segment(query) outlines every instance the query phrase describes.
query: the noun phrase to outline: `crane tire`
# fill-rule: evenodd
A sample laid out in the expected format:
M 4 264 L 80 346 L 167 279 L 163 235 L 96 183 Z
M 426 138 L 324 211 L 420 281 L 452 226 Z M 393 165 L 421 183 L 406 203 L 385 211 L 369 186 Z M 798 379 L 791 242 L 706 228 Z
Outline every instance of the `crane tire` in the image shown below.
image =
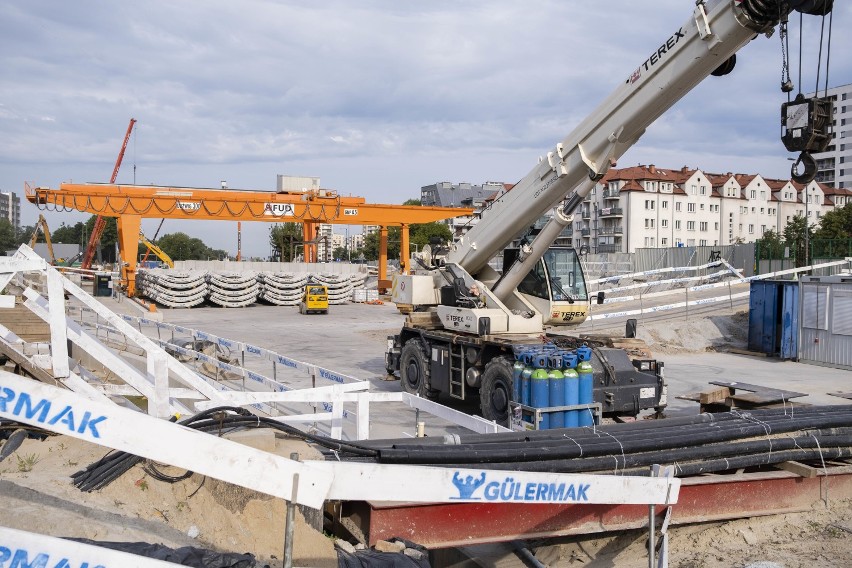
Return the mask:
M 512 363 L 510 358 L 504 357 L 495 357 L 485 365 L 480 390 L 480 408 L 482 415 L 485 419 L 495 421 L 499 424 L 508 427 L 509 421 L 509 403 L 512 398 L 513 387 L 512 380 Z
M 400 356 L 400 380 L 402 388 L 406 392 L 432 400 L 437 400 L 440 393 L 429 388 L 430 382 L 430 365 L 427 348 L 423 341 L 418 338 L 412 338 L 407 341 L 403 347 Z

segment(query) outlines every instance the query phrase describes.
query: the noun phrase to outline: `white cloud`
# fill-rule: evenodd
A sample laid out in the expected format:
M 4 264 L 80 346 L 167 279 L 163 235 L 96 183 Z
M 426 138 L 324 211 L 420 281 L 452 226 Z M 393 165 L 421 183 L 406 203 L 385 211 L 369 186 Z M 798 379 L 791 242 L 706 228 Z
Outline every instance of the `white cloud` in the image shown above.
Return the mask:
M 540 156 L 571 131 L 692 13 L 683 0 L 659 0 L 651 4 L 614 0 L 592 3 L 542 1 L 524 4 L 508 0 L 401 3 L 393 0 L 302 2 L 279 0 L 107 3 L 84 0 L 72 4 L 34 0 L 6 5 L 0 27 L 0 65 L 5 71 L 0 91 L 0 189 L 19 191 L 24 179 L 53 186 L 64 180 L 107 181 L 130 116 L 139 121 L 118 180 L 145 183 L 216 187 L 225 178 L 232 187 L 274 189 L 276 174 L 318 175 L 325 186 L 375 202 L 399 202 L 418 195 L 420 186 L 439 181 L 516 181 L 526 174 Z M 719 171 L 759 171 L 779 177 L 790 167 L 779 138 L 780 42 L 760 37 L 741 52 L 737 69 L 728 77 L 706 81 L 654 124 L 620 163 L 652 162 L 662 167 L 698 166 Z M 852 67 L 837 38 L 852 21 L 852 6 L 837 4 L 834 16 L 835 41 L 831 84 L 852 83 Z M 201 223 L 199 236 L 216 248 L 234 249 L 232 241 Z M 816 40 L 815 22 L 808 23 L 808 43 Z M 35 220 L 35 208 L 25 209 L 24 222 Z M 266 254 L 264 242 L 249 254 Z

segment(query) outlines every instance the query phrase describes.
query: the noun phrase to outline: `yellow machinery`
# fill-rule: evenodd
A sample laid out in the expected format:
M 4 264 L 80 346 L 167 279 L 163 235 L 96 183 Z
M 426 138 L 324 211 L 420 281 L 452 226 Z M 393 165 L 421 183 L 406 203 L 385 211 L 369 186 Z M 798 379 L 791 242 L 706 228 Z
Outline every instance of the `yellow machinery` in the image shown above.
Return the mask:
M 40 214 L 37 222 L 29 242 L 29 247 L 34 248 L 38 237 L 39 229 L 43 233 L 47 247 L 49 256 L 49 262 L 52 264 L 56 264 L 56 260 L 50 235 L 50 231 L 46 220 L 44 216 Z
M 139 243 L 143 245 L 156 256 L 165 264 L 170 268 L 174 268 L 174 262 L 168 255 L 168 254 L 155 244 L 147 239 L 140 231 L 139 238 Z
M 327 314 L 329 309 L 328 290 L 326 286 L 317 284 L 307 284 L 304 289 L 302 300 L 299 305 L 299 310 L 301 314 L 320 313 Z

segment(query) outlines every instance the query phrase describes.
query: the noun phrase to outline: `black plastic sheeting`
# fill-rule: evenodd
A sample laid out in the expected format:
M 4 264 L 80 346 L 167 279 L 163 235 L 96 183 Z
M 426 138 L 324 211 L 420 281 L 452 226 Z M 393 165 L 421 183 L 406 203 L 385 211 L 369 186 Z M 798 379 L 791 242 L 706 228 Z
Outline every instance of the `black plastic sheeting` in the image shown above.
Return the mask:
M 270 568 L 268 564 L 259 563 L 252 554 L 224 553 L 189 546 L 173 549 L 163 545 L 140 542 L 112 542 L 75 538 L 69 538 L 68 540 L 101 547 L 145 557 L 169 562 L 195 568 Z
M 362 550 L 352 554 L 338 549 L 338 568 L 432 568 L 428 559 L 428 551 L 423 547 L 403 539 L 396 538 L 389 541 L 398 541 L 404 543 L 407 548 L 415 549 L 422 553 L 422 558 L 418 559 L 399 553 L 380 552 L 375 550 Z

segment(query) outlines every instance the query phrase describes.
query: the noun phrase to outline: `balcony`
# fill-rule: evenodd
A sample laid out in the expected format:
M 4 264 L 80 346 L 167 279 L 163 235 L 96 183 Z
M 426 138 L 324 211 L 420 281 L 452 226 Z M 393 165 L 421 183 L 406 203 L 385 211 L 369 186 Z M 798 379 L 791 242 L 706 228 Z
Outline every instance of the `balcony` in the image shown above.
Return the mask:
M 620 245 L 612 244 L 598 244 L 596 251 L 598 253 L 617 253 L 622 251 Z
M 590 235 L 590 229 L 588 228 L 584 228 L 580 230 L 580 232 L 582 237 L 589 237 Z
M 603 198 L 606 199 L 619 199 L 620 194 L 619 190 L 605 189 L 603 192 Z
M 587 208 L 583 208 L 581 212 L 581 215 L 582 219 L 587 220 L 591 219 L 591 217 L 590 210 Z
M 603 227 L 598 230 L 598 234 L 602 236 L 612 235 L 620 237 L 623 233 L 623 227 L 619 225 L 617 226 Z
M 599 216 L 607 218 L 619 217 L 623 217 L 623 209 L 619 207 L 610 207 L 608 208 L 604 208 L 599 210 Z

